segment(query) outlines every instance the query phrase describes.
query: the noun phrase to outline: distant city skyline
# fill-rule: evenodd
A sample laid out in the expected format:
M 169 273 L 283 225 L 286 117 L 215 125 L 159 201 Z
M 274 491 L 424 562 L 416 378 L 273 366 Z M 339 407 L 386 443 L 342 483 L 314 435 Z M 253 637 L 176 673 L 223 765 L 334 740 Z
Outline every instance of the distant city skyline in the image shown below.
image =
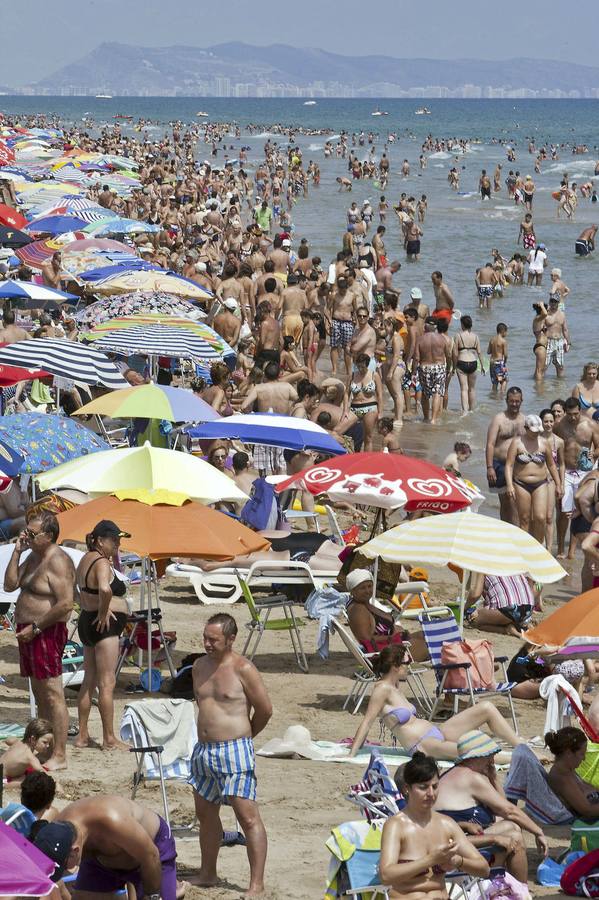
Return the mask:
M 2 16 L 3 52 L 0 58 L 0 83 L 18 87 L 34 83 L 86 55 L 102 42 L 113 41 L 152 47 L 175 45 L 198 47 L 238 40 L 256 44 L 285 43 L 300 47 L 320 47 L 331 52 L 358 56 L 378 54 L 408 58 L 458 59 L 483 57 L 492 61 L 518 57 L 548 59 L 590 65 L 596 65 L 596 44 L 594 28 L 582 25 L 596 20 L 597 6 L 592 0 L 579 0 L 575 8 L 576 24 L 571 29 L 564 24 L 564 5 L 557 0 L 546 0 L 542 7 L 534 4 L 526 7 L 518 0 L 504 0 L 500 5 L 486 0 L 459 0 L 459 4 L 447 4 L 446 0 L 428 0 L 425 6 L 401 0 L 381 0 L 368 6 L 359 0 L 346 0 L 341 8 L 334 0 L 306 0 L 296 8 L 284 8 L 274 0 L 229 0 L 224 7 L 201 0 L 105 0 L 24 0 L 19 4 L 3 4 Z

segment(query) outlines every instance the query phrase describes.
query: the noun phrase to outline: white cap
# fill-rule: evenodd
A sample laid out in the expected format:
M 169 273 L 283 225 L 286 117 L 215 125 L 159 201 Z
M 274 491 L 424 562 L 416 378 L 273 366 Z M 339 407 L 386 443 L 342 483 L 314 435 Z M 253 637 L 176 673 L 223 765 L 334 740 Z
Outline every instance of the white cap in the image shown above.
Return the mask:
M 284 239 L 282 242 L 282 247 L 290 247 L 291 245 L 291 241 L 288 239 Z
M 410 295 L 412 299 L 416 299 L 421 300 L 423 295 L 422 296 L 422 291 L 421 289 L 417 287 L 413 287 L 411 290 Z
M 203 262 L 198 262 L 195 264 L 195 268 L 197 272 L 206 272 L 206 264 Z
M 366 581 L 373 582 L 373 575 L 369 570 L 363 569 L 354 569 L 346 576 L 346 586 L 349 591 L 351 591 L 361 584 Z
M 543 430 L 543 426 L 541 418 L 537 415 L 532 414 L 525 417 L 525 428 L 530 431 L 534 433 L 541 433 Z
M 225 299 L 223 305 L 228 309 L 232 311 L 237 310 L 238 306 L 238 301 L 234 298 L 230 297 Z

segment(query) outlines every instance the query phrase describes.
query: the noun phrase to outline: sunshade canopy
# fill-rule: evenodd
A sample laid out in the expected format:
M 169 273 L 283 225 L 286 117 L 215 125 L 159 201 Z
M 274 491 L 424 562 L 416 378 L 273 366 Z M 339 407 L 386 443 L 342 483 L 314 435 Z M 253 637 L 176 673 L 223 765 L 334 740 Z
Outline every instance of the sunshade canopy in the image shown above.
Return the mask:
M 205 422 L 187 429 L 189 435 L 196 438 L 209 440 L 218 438 L 237 439 L 246 443 L 261 444 L 297 450 L 309 449 L 337 455 L 344 454 L 345 450 L 325 429 L 309 420 L 274 414 L 238 414 L 210 422 Z
M 594 588 L 575 597 L 561 606 L 545 618 L 536 626 L 524 633 L 523 638 L 533 644 L 544 644 L 562 646 L 573 638 L 581 638 L 596 637 L 599 644 L 599 588 Z
M 0 346 L 0 365 L 12 365 L 26 367 L 40 367 L 54 375 L 91 385 L 101 384 L 107 387 L 115 389 L 128 386 L 117 367 L 99 350 L 74 342 L 58 339 L 40 338 Z
M 109 416 L 114 419 L 133 418 L 145 418 L 162 419 L 175 422 L 210 422 L 220 419 L 220 415 L 205 401 L 188 390 L 153 384 L 140 385 L 112 392 L 94 400 L 77 410 L 76 415 L 96 414 Z

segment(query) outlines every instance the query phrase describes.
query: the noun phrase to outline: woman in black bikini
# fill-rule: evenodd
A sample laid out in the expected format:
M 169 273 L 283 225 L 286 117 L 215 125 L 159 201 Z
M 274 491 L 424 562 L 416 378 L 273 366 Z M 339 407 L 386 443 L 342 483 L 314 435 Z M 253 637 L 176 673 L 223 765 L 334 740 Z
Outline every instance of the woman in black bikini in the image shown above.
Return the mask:
M 475 405 L 475 396 L 476 374 L 479 362 L 482 375 L 485 374 L 478 335 L 472 332 L 472 318 L 468 315 L 463 315 L 460 320 L 462 329 L 454 339 L 452 351 L 453 363 L 453 370 L 457 375 L 460 387 L 462 411 L 465 413 L 473 410 Z
M 84 649 L 84 679 L 81 685 L 78 702 L 79 732 L 75 745 L 80 748 L 90 746 L 88 723 L 94 691 L 98 688 L 98 703 L 103 733 L 102 750 L 129 749 L 127 745 L 117 739 L 114 733 L 114 707 L 113 696 L 116 679 L 115 674 L 119 649 L 119 637 L 127 622 L 128 610 L 125 598 L 126 584 L 115 572 L 112 563 L 117 554 L 121 537 L 131 537 L 110 520 L 101 520 L 86 538 L 88 550 L 79 563 L 76 575 L 76 580 L 80 596 L 80 612 L 78 624 L 79 637 Z
M 545 539 L 548 496 L 547 489 L 549 474 L 555 484 L 555 494 L 558 499 L 562 496 L 562 484 L 552 454 L 552 448 L 549 442 L 542 437 L 543 425 L 539 416 L 530 415 L 525 418 L 525 434 L 512 439 L 508 448 L 505 469 L 507 494 L 516 504 L 521 529 L 530 533 L 543 545 Z
M 532 324 L 532 328 L 535 340 L 533 351 L 535 355 L 535 371 L 534 376 L 535 380 L 543 380 L 545 374 L 547 350 L 547 339 L 546 334 L 547 328 L 545 323 L 546 313 L 546 309 L 542 303 L 533 303 L 533 309 L 535 313 Z

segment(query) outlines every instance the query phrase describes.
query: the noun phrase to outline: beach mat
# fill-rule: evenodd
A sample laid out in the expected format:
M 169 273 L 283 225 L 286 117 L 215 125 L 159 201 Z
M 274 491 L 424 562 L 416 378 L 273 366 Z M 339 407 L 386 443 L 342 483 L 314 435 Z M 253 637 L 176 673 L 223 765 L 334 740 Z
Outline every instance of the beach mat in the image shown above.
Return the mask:
M 25 728 L 24 726 L 14 723 L 6 724 L 0 722 L 0 741 L 3 741 L 12 738 L 19 740 L 24 736 Z

